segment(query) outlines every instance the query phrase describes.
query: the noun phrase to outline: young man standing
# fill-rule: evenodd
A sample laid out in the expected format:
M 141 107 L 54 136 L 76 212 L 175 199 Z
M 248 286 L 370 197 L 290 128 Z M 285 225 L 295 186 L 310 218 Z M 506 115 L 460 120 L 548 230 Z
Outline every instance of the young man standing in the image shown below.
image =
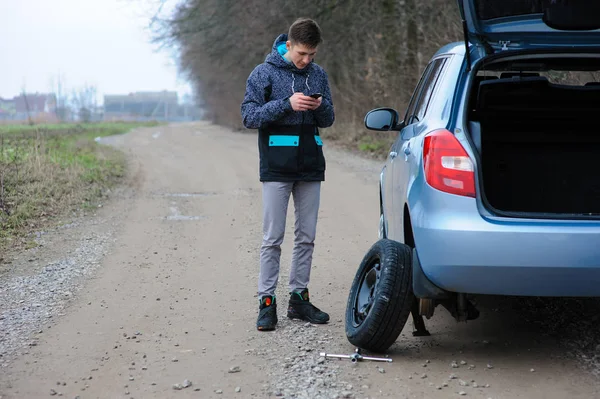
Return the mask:
M 329 315 L 315 307 L 309 300 L 308 286 L 310 275 L 320 197 L 320 187 L 324 177 L 326 166 L 319 129 L 331 126 L 334 121 L 334 110 L 327 75 L 324 70 L 313 61 L 321 41 L 321 30 L 315 21 L 303 18 L 295 21 L 291 26 L 288 33 L 279 35 L 265 61 L 254 69 L 248 78 L 245 96 L 241 108 L 245 128 L 258 129 L 258 143 L 260 158 L 260 178 L 263 194 L 263 239 L 260 254 L 260 269 L 258 285 L 259 305 L 257 329 L 262 331 L 275 329 L 277 320 L 275 292 L 279 277 L 281 246 L 283 242 L 289 198 L 293 196 L 295 211 L 295 233 L 289 284 L 290 294 L 287 316 L 319 324 L 328 323 Z

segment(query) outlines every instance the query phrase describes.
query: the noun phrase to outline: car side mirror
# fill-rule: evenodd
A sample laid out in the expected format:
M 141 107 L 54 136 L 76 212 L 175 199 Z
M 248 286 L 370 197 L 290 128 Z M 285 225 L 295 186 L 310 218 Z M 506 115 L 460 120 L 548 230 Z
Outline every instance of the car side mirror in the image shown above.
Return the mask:
M 404 124 L 403 122 L 399 122 L 399 115 L 397 111 L 391 108 L 379 108 L 370 111 L 366 114 L 365 119 L 365 126 L 367 129 L 379 131 L 401 130 Z

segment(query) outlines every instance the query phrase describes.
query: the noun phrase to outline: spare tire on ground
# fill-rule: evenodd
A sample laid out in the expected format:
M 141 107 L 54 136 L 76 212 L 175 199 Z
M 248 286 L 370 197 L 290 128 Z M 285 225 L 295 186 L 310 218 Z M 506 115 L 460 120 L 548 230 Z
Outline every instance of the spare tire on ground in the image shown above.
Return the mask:
M 374 352 L 384 352 L 396 341 L 407 321 L 414 299 L 412 288 L 412 251 L 409 246 L 387 239 L 381 239 L 372 246 L 363 259 L 357 271 L 350 290 L 347 304 L 345 322 L 346 336 L 350 343 L 360 348 Z

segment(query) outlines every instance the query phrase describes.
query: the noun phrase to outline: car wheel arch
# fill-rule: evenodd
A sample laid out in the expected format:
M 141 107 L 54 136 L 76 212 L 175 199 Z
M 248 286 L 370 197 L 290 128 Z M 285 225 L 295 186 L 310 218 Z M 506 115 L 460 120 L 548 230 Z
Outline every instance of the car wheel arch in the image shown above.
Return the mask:
M 413 232 L 409 209 L 407 204 L 405 204 L 403 212 L 403 242 L 408 246 L 414 249 L 415 247 L 414 237 Z
M 379 190 L 379 200 L 380 210 L 379 225 L 379 229 L 378 234 L 380 239 L 385 238 L 387 238 L 387 223 L 385 218 L 383 202 L 382 187 L 381 183 L 380 181 Z
M 379 198 L 380 214 L 384 215 L 383 214 L 384 212 L 383 203 L 382 185 L 380 181 L 379 188 Z

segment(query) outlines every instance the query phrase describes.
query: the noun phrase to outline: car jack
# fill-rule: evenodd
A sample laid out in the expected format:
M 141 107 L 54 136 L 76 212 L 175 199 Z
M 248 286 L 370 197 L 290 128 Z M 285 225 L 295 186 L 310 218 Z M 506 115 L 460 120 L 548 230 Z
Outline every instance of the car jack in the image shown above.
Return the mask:
M 426 329 L 423 317 L 419 312 L 419 300 L 415 297 L 412 304 L 411 309 L 411 313 L 413 320 L 413 324 L 416 330 L 412 334 L 417 337 L 425 336 L 429 336 L 431 335 L 427 329 Z
M 350 355 L 332 354 L 328 354 L 322 351 L 319 355 L 325 358 L 349 359 L 354 363 L 365 360 L 373 361 L 386 362 L 392 362 L 392 359 L 388 358 L 383 358 L 364 356 L 360 355 L 360 349 L 356 347 L 355 353 Z

